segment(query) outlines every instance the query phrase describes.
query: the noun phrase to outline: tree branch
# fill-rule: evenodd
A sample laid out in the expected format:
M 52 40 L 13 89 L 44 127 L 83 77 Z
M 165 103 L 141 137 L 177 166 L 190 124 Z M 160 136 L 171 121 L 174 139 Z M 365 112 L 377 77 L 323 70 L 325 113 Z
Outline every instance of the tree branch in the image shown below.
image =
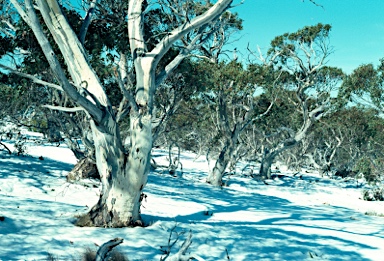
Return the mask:
M 54 88 L 58 90 L 63 91 L 62 87 L 59 85 L 53 84 L 37 78 L 37 77 L 32 75 L 20 72 L 12 68 L 2 64 L 0 64 L 0 68 L 2 68 L 11 72 L 12 73 L 22 77 L 27 78 L 38 84 Z
M 156 89 L 160 85 L 177 66 L 182 62 L 184 58 L 188 56 L 192 50 L 196 47 L 196 43 L 200 37 L 200 35 L 197 35 L 191 42 L 189 45 L 182 49 L 178 55 L 170 62 L 165 66 L 164 70 L 161 71 L 156 78 Z
M 122 238 L 116 238 L 114 239 L 109 241 L 105 243 L 101 246 L 97 252 L 95 261 L 103 261 L 108 260 L 109 254 L 112 250 L 115 247 L 124 242 Z
M 216 19 L 229 8 L 233 0 L 220 0 L 203 14 L 194 18 L 190 21 L 187 22 L 171 31 L 167 36 L 162 39 L 150 53 L 155 59 L 155 63 L 157 64 L 167 52 L 175 42 L 179 40 L 186 34 L 191 31 L 211 22 Z
M 67 112 L 71 112 L 86 111 L 83 107 L 75 107 L 71 108 L 59 106 L 47 105 L 42 105 L 42 107 L 54 110 L 57 110 Z
M 1 145 L 7 150 L 9 154 L 12 154 L 11 150 L 3 143 L 0 141 L 0 145 Z
M 31 0 L 25 0 L 26 12 L 25 12 L 17 1 L 18 0 L 10 0 L 23 19 L 30 27 L 33 31 L 44 53 L 44 54 L 48 61 L 53 72 L 58 80 L 62 85 L 63 90 L 76 102 L 83 107 L 97 120 L 101 120 L 102 116 L 102 112 L 95 105 L 80 94 L 69 82 L 66 76 L 64 71 L 61 66 L 52 47 L 49 42 L 42 29 L 39 21 L 32 5 Z M 37 2 L 41 4 L 41 1 Z
M 87 89 L 95 98 L 102 107 L 112 107 L 100 81 L 95 72 L 90 65 L 89 61 L 88 61 L 86 52 L 72 28 L 69 24 L 58 3 L 57 0 L 38 0 L 37 3 L 40 9 L 43 19 L 61 52 L 64 58 L 69 73 L 75 85 L 80 86 L 85 83 L 87 85 Z
M 92 17 L 95 11 L 97 0 L 92 0 L 92 2 L 91 2 L 85 18 L 82 25 L 80 30 L 79 37 L 78 37 L 82 45 L 84 45 L 85 39 L 86 33 L 87 35 L 88 28 L 92 20 Z

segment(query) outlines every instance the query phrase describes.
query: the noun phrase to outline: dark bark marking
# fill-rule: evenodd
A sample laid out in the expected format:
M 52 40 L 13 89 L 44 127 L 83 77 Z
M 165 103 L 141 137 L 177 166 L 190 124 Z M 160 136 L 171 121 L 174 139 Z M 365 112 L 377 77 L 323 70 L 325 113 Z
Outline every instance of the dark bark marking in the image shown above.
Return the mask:
M 107 177 L 108 183 L 111 183 L 112 181 L 112 172 L 110 169 L 107 173 Z

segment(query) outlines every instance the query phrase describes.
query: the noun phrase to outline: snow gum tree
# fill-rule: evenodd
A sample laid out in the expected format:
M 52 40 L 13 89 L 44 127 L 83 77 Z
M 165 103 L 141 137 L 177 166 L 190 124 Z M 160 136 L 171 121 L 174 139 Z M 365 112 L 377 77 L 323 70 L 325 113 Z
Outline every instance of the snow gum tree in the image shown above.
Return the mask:
M 133 93 L 123 86 L 119 86 L 124 96 L 124 101 L 129 103 L 126 114 L 129 114 L 129 141 L 126 149 L 123 145 L 116 113 L 98 76 L 88 60 L 88 55 L 82 43 L 72 29 L 62 11 L 61 7 L 56 0 L 37 0 L 33 4 L 31 0 L 25 0 L 23 4 L 16 0 L 11 0 L 11 2 L 24 21 L 30 26 L 54 74 L 56 81 L 53 85 L 59 90 L 63 91 L 77 106 L 70 108 L 51 106 L 50 109 L 67 110 L 80 110 L 85 111 L 89 118 L 95 150 L 96 165 L 101 177 L 102 188 L 99 200 L 86 216 L 87 225 L 107 227 L 120 227 L 140 224 L 140 205 L 143 189 L 146 183 L 149 170 L 152 145 L 152 118 L 156 86 L 168 76 L 193 49 L 199 46 L 209 35 L 206 30 L 212 22 L 218 19 L 230 6 L 233 0 L 218 0 L 213 6 L 210 1 L 198 3 L 206 7 L 204 11 L 191 17 L 188 7 L 193 2 L 187 1 L 174 1 L 185 8 L 183 12 L 172 13 L 174 6 L 162 7 L 162 11 L 170 11 L 170 15 L 176 18 L 177 24 L 162 35 L 157 43 L 149 48 L 145 37 L 144 20 L 149 8 L 148 2 L 144 0 L 128 0 L 128 33 L 130 49 L 130 54 L 135 71 L 134 88 Z M 60 62 L 37 17 L 36 12 L 40 12 L 47 27 L 66 63 Z M 181 41 L 185 46 L 159 70 L 158 66 L 162 59 L 173 46 Z M 124 68 L 119 72 L 124 76 Z
M 376 67 L 372 64 L 365 64 L 361 65 L 357 68 L 349 75 L 345 79 L 341 87 L 341 90 L 339 94 L 340 99 L 344 99 L 347 101 L 351 102 L 365 106 L 370 107 L 380 112 L 384 112 L 384 59 L 380 59 L 380 64 Z
M 284 92 L 289 94 L 285 97 L 300 115 L 300 120 L 294 125 L 280 126 L 272 131 L 270 135 L 265 136 L 266 140 L 270 137 L 274 137 L 279 136 L 279 139 L 274 139 L 265 147 L 261 161 L 260 172 L 261 177 L 266 178 L 271 178 L 271 166 L 276 157 L 286 150 L 295 146 L 307 136 L 314 122 L 318 121 L 325 115 L 331 112 L 334 101 L 331 95 L 342 81 L 343 75 L 341 69 L 325 66 L 328 57 L 331 52 L 329 45 L 329 33 L 331 29 L 330 25 L 318 24 L 314 26 L 308 26 L 301 29 L 294 33 L 287 33 L 272 40 L 270 49 L 267 54 L 267 60 L 262 56 L 259 57 L 262 61 L 273 66 L 275 70 L 287 72 L 291 76 L 292 80 L 288 83 L 284 85 Z
M 273 104 L 272 101 L 265 110 L 260 110 L 258 103 L 259 97 L 254 93 L 262 90 L 259 79 L 262 74 L 266 79 L 268 69 L 261 66 L 250 65 L 246 70 L 239 62 L 233 61 L 227 64 L 220 63 L 216 66 L 212 65 L 214 72 L 210 73 L 210 81 L 213 85 L 208 90 L 212 95 L 211 101 L 214 112 L 212 118 L 212 122 L 220 144 L 219 154 L 214 166 L 207 178 L 207 182 L 215 186 L 223 186 L 222 179 L 230 163 L 234 163 L 238 151 L 243 145 L 240 140 L 240 136 L 248 126 L 252 125 L 265 115 L 267 115 Z

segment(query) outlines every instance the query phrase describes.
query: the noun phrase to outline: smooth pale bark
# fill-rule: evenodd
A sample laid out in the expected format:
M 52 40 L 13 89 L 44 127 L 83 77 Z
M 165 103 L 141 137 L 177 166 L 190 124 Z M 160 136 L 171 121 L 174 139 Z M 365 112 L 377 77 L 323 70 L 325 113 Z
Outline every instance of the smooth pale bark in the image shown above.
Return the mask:
M 56 0 L 39 0 L 37 3 L 44 20 L 60 50 L 64 57 L 68 70 L 75 85 L 81 91 L 85 91 L 92 96 L 91 97 L 87 97 L 97 105 L 110 106 L 110 103 L 97 75 L 90 65 L 86 53 L 83 46 L 67 21 L 59 5 Z
M 122 238 L 115 238 L 105 243 L 101 246 L 100 247 L 97 252 L 96 255 L 95 261 L 102 261 L 109 260 L 110 254 L 110 253 L 113 249 L 115 247 L 124 242 Z
M 222 178 L 234 152 L 236 143 L 240 132 L 238 127 L 238 123 L 235 124 L 233 132 L 231 128 L 228 117 L 227 109 L 226 98 L 223 91 L 219 91 L 218 96 L 218 107 L 217 109 L 218 125 L 217 127 L 219 132 L 222 131 L 223 135 L 226 137 L 225 144 L 221 151 L 213 169 L 209 174 L 207 178 L 207 182 L 215 186 L 223 186 Z M 234 82 L 230 82 L 230 86 L 232 86 Z
M 209 174 L 207 178 L 207 182 L 215 186 L 221 186 L 224 184 L 223 183 L 222 179 L 227 168 L 233 156 L 235 149 L 235 145 L 234 147 L 233 142 L 229 142 L 229 143 L 225 145 L 223 149 L 221 151 L 213 169 Z
M 309 129 L 313 123 L 319 120 L 324 114 L 324 110 L 326 107 L 325 103 L 315 108 L 309 112 L 308 111 L 306 106 L 304 110 L 306 113 L 302 127 L 296 132 L 294 137 L 285 140 L 279 143 L 276 147 L 271 150 L 266 150 L 262 159 L 260 168 L 259 173 L 262 179 L 267 179 L 265 178 L 271 179 L 271 167 L 275 158 L 283 152 L 295 146 L 305 138 L 308 134 Z
M 282 142 L 275 148 L 270 151 L 268 150 L 264 151 L 264 154 L 262 159 L 261 162 L 259 173 L 262 179 L 270 179 L 271 177 L 271 167 L 276 157 L 283 152 L 296 145 L 298 141 L 299 140 L 293 139 L 289 139 Z
M 94 103 L 98 109 L 102 111 L 102 117 L 98 118 L 94 118 L 90 120 L 95 149 L 96 165 L 101 177 L 102 185 L 102 189 L 99 201 L 92 209 L 89 214 L 90 219 L 93 225 L 107 227 L 119 227 L 132 225 L 140 220 L 139 212 L 141 191 L 146 182 L 146 176 L 141 175 L 147 167 L 143 167 L 132 158 L 136 156 L 131 150 L 127 159 L 120 137 L 120 132 L 113 112 L 110 103 L 98 78 L 88 62 L 84 49 L 74 33 L 69 26 L 56 1 L 39 1 L 38 4 L 42 13 L 45 22 L 64 56 L 68 69 L 75 84 L 86 91 L 87 99 Z M 148 159 L 149 156 L 148 144 L 143 151 Z M 148 132 L 145 132 L 144 136 L 148 136 Z
M 150 152 L 150 149 L 142 147 L 137 136 L 141 137 L 149 135 L 145 129 L 138 134 L 136 128 L 131 135 L 137 137 L 132 141 L 135 141 L 128 156 L 125 153 L 119 131 L 116 122 L 111 121 L 109 130 L 92 123 L 92 127 L 96 152 L 96 164 L 99 171 L 102 183 L 102 191 L 98 203 L 92 209 L 89 214 L 90 218 L 94 225 L 99 226 L 121 227 L 140 224 L 140 193 L 145 186 L 147 178 L 142 174 L 147 172 L 146 167 Z

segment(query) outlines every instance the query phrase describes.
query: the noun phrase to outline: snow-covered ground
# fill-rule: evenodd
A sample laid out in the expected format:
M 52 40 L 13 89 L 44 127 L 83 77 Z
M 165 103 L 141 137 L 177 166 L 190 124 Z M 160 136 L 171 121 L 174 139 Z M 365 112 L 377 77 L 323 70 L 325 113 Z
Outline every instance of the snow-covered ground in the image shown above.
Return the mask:
M 6 218 L 0 222 L 0 260 L 46 260 L 48 253 L 60 260 L 77 260 L 86 247 L 93 249 L 111 239 L 121 237 L 125 241 L 116 248 L 131 260 L 159 260 L 162 255 L 159 247 L 167 244 L 171 229 L 179 233 L 185 231 L 172 251 L 176 251 L 191 230 L 193 242 L 189 250 L 205 260 L 384 260 L 384 217 L 365 214 L 368 213 L 384 214 L 384 202 L 366 202 L 361 199 L 361 188 L 356 188 L 355 181 L 332 180 L 304 170 L 298 175 L 282 170 L 288 176 L 278 180 L 268 181 L 268 185 L 246 177 L 232 176 L 226 188 L 215 188 L 205 183 L 208 167 L 204 158 L 195 159 L 196 155 L 189 153 L 182 153 L 183 172 L 174 177 L 160 170 L 151 173 L 145 191 L 147 197 L 142 206 L 142 217 L 149 226 L 145 227 L 112 229 L 94 228 L 81 228 L 73 225 L 75 216 L 85 212 L 96 203 L 100 187 L 86 186 L 66 183 L 66 174 L 77 160 L 65 146 L 46 145 L 30 143 L 27 147 L 27 156 L 9 155 L 0 145 L 0 215 Z M 157 163 L 167 164 L 167 151 L 154 150 L 153 154 Z M 12 149 L 14 144 L 9 140 L 6 145 Z M 26 133 L 31 137 L 36 134 Z

